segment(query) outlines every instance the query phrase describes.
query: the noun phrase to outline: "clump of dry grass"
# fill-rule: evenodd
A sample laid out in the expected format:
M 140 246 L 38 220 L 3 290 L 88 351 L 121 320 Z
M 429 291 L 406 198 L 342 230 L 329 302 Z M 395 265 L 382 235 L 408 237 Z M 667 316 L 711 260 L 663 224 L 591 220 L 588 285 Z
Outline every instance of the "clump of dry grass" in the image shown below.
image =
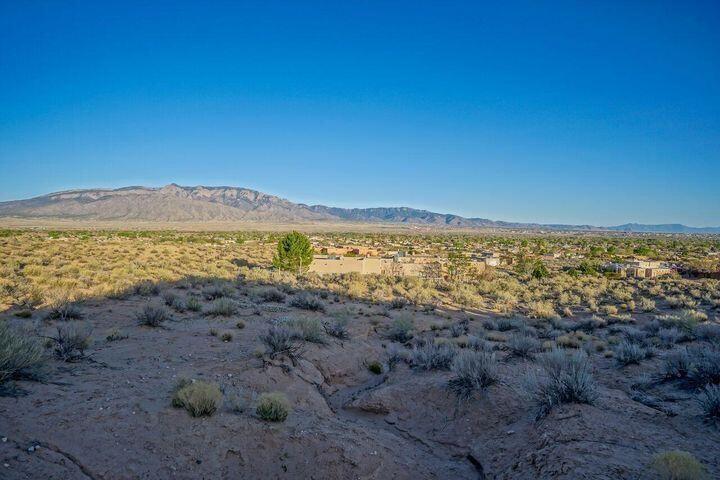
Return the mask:
M 174 391 L 172 401 L 173 406 L 187 410 L 190 415 L 194 417 L 209 416 L 213 415 L 222 404 L 223 396 L 221 390 L 216 384 L 200 381 L 196 381 L 180 380 Z
M 270 393 L 264 393 L 260 395 L 257 402 L 256 413 L 262 420 L 274 422 L 281 422 L 286 420 L 291 410 L 290 404 L 287 398 L 283 393 L 277 392 Z
M 461 398 L 468 398 L 476 392 L 481 391 L 493 384 L 499 379 L 497 359 L 493 353 L 478 351 L 463 350 L 457 354 L 453 361 L 451 368 L 453 375 L 448 384 L 448 388 L 456 395 Z
M 658 454 L 654 457 L 651 463 L 651 467 L 662 480 L 701 480 L 707 478 L 705 467 L 690 453 L 683 451 L 676 450 Z
M 540 374 L 531 373 L 526 380 L 526 387 L 537 408 L 536 418 L 541 418 L 549 413 L 553 407 L 565 403 L 580 403 L 593 404 L 597 396 L 596 385 L 592 376 L 588 356 L 584 351 L 579 350 L 569 354 L 562 350 L 554 350 L 538 356 L 538 362 L 541 368 Z
M 0 321 L 0 385 L 6 381 L 16 377 L 26 370 L 40 365 L 44 361 L 42 345 L 39 339 L 17 328 L 13 328 L 5 321 Z

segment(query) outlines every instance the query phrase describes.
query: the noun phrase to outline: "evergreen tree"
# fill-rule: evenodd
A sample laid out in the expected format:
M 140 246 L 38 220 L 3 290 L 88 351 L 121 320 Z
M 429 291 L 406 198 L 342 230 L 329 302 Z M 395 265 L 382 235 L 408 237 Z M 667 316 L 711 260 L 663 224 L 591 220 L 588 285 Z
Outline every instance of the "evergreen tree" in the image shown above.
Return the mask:
M 313 259 L 313 249 L 308 238 L 304 235 L 296 231 L 294 231 L 281 238 L 278 243 L 277 252 L 273 260 L 273 264 L 276 268 L 293 271 L 300 273 L 309 266 Z

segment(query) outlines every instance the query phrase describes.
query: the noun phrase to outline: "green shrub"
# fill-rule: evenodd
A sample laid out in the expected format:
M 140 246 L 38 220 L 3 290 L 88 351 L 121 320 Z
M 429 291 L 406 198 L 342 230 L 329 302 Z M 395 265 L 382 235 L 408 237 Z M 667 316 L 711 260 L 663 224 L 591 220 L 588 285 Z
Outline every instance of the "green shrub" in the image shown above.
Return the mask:
M 209 416 L 215 413 L 222 403 L 223 396 L 219 387 L 215 384 L 201 381 L 193 382 L 181 379 L 175 389 L 172 401 L 173 406 L 186 409 L 192 417 Z
M 377 375 L 382 374 L 383 370 L 383 368 L 382 364 L 378 361 L 373 361 L 367 364 L 367 366 L 368 370 L 373 373 Z
M 262 393 L 258 399 L 256 410 L 257 414 L 262 420 L 276 422 L 281 422 L 287 419 L 290 412 L 290 404 L 286 396 L 279 392 L 275 392 L 271 393 Z
M 651 464 L 652 468 L 662 480 L 700 480 L 706 478 L 706 471 L 704 466 L 690 453 L 676 450 L 662 453 L 655 456 Z

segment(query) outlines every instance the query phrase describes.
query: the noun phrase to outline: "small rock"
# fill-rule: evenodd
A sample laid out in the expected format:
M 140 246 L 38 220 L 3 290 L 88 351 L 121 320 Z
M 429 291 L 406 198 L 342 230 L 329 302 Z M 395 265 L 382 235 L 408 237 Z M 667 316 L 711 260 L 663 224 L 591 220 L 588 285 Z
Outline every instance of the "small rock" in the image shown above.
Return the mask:
M 8 440 L 8 438 L 6 437 L 2 437 L 1 441 L 3 442 L 7 442 Z

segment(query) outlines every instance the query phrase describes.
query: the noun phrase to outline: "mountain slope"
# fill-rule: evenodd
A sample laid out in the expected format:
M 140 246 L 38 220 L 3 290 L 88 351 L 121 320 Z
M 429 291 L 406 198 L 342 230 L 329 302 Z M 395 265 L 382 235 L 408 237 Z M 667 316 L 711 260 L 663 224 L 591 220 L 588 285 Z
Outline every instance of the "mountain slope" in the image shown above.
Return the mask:
M 215 221 L 245 221 L 275 223 L 314 222 L 333 222 L 378 223 L 413 225 L 441 228 L 498 228 L 521 229 L 609 231 L 668 233 L 720 233 L 720 227 L 695 228 L 677 224 L 659 225 L 628 224 L 610 227 L 595 227 L 588 225 L 570 225 L 502 222 L 481 218 L 467 218 L 451 214 L 444 214 L 406 207 L 368 208 L 340 208 L 317 205 L 310 206 L 291 202 L 285 199 L 246 188 L 228 187 L 185 187 L 171 184 L 161 188 L 135 186 L 116 189 L 97 189 L 62 191 L 25 200 L 0 202 L 0 217 L 110 221 L 192 222 Z

